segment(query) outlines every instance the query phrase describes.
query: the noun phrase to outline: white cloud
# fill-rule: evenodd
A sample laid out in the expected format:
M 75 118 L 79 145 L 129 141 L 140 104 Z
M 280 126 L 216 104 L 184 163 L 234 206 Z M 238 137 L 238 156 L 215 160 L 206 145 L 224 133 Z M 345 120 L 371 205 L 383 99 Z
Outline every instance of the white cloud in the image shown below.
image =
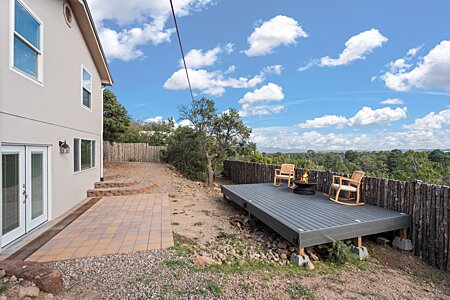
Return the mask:
M 230 74 L 235 72 L 236 71 L 236 67 L 235 65 L 231 65 L 231 66 L 226 69 L 228 70 L 225 70 L 224 74 Z
M 188 120 L 182 120 L 180 121 L 175 123 L 175 128 L 182 127 L 192 126 L 192 122 Z
M 301 128 L 322 128 L 334 126 L 338 128 L 342 128 L 345 126 L 363 126 L 381 124 L 386 124 L 406 118 L 407 109 L 406 107 L 393 109 L 389 107 L 385 107 L 380 109 L 373 109 L 369 107 L 364 107 L 356 113 L 353 117 L 349 118 L 341 116 L 331 115 L 327 115 L 310 120 L 308 120 L 305 122 L 297 125 Z
M 170 37 L 174 32 L 174 28 L 166 28 L 166 23 L 170 15 L 170 5 L 168 1 L 152 0 L 136 0 L 132 1 L 114 0 L 88 0 L 89 5 L 97 27 L 104 50 L 109 60 L 118 59 L 128 61 L 144 57 L 144 53 L 139 47 L 151 43 L 156 45 L 161 43 L 170 41 Z M 180 0 L 175 3 L 175 9 L 178 17 L 189 15 L 191 12 L 198 11 L 212 4 L 213 0 Z M 109 26 L 110 23 L 122 29 L 114 29 Z
M 245 77 L 233 78 L 224 76 L 223 72 L 217 71 L 212 72 L 202 69 L 197 70 L 193 69 L 188 69 L 192 87 L 194 89 L 198 89 L 208 95 L 218 96 L 222 95 L 227 87 L 234 88 L 252 88 L 264 81 L 264 74 L 259 74 L 251 78 Z M 172 90 L 188 89 L 188 85 L 184 68 L 172 73 L 170 78 L 164 83 L 164 88 Z
M 282 73 L 283 67 L 282 65 L 270 65 L 272 66 L 268 66 L 264 67 L 263 72 L 269 74 L 275 74 L 280 75 Z
M 282 45 L 287 45 L 294 44 L 299 37 L 304 37 L 305 39 L 308 35 L 302 28 L 295 19 L 283 15 L 279 15 L 267 21 L 266 21 L 259 26 L 255 28 L 253 32 L 248 38 L 249 49 L 243 52 L 249 57 L 265 55 L 272 53 L 274 49 Z
M 247 92 L 244 97 L 239 100 L 239 103 L 243 104 L 245 103 L 250 104 L 260 102 L 265 102 L 280 101 L 284 99 L 284 95 L 282 87 L 276 84 L 270 82 L 264 86 L 251 92 Z
M 377 132 L 361 134 L 349 133 L 345 134 L 325 133 L 321 133 L 314 131 L 301 132 L 291 127 L 269 127 L 267 128 L 253 128 L 251 140 L 255 142 L 260 150 L 273 149 L 274 147 L 287 150 L 299 150 L 299 151 L 311 149 L 321 151 L 328 151 L 333 150 L 340 151 L 352 149 L 355 150 L 380 150 L 403 149 L 425 149 L 450 148 L 450 130 L 422 131 L 411 131 L 389 132 L 382 130 Z
M 431 112 L 424 117 L 415 119 L 414 124 L 405 125 L 404 127 L 411 130 L 426 131 L 434 130 L 443 128 L 444 125 L 450 125 L 450 109 L 439 112 L 440 113 Z
M 342 116 L 330 115 L 327 115 L 320 117 L 312 119 L 313 120 L 308 120 L 304 123 L 297 125 L 301 128 L 323 128 L 332 126 L 336 126 L 339 128 L 341 128 L 348 123 L 348 119 Z
M 144 120 L 145 123 L 163 123 L 164 119 L 163 120 L 163 116 L 155 116 L 157 117 L 149 118 Z
M 402 99 L 394 98 L 391 98 L 384 100 L 380 102 L 380 104 L 391 105 L 399 105 L 404 104 L 404 101 Z
M 185 57 L 187 67 L 196 69 L 208 66 L 214 65 L 218 59 L 219 53 L 225 52 L 228 54 L 232 53 L 233 49 L 233 44 L 229 43 L 223 47 L 218 46 L 205 52 L 200 49 L 193 49 L 188 52 Z M 179 67 L 184 67 L 182 60 L 180 58 L 179 63 Z
M 285 106 L 281 105 L 258 105 L 254 106 L 249 104 L 243 104 L 241 109 L 239 112 L 240 116 L 242 117 L 259 116 L 275 114 L 279 113 L 285 110 Z
M 316 65 L 323 67 L 332 67 L 350 64 L 351 62 L 358 60 L 365 59 L 367 55 L 371 53 L 375 48 L 382 47 L 388 40 L 388 38 L 384 36 L 377 29 L 373 28 L 372 29 L 362 32 L 354 36 L 347 40 L 345 44 L 345 48 L 338 58 L 331 58 L 328 56 L 323 57 L 319 60 L 320 59 L 315 59 L 311 60 L 304 66 L 297 69 L 300 71 L 304 71 Z
M 389 64 L 390 70 L 380 77 L 385 83 L 388 88 L 398 91 L 410 91 L 412 88 L 427 89 L 439 88 L 438 89 L 450 90 L 450 40 L 443 40 L 437 45 L 426 55 L 422 59 L 421 58 L 413 69 L 411 64 L 401 63 L 405 58 L 394 61 Z M 409 50 L 408 52 L 409 56 L 417 54 L 418 50 Z

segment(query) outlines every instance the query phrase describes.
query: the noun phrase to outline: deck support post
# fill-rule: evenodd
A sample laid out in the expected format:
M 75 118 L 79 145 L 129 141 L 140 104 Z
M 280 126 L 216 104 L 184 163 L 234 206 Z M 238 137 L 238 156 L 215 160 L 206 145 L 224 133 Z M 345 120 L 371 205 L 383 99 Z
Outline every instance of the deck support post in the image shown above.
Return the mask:
M 296 253 L 292 253 L 290 257 L 290 259 L 291 263 L 296 264 L 300 266 L 304 266 L 310 262 L 309 256 L 305 254 L 305 250 L 303 247 L 299 247 L 297 251 L 297 255 Z
M 413 250 L 413 246 L 411 240 L 406 237 L 408 237 L 407 232 L 408 232 L 408 228 L 403 228 L 405 229 L 401 229 L 399 233 L 399 236 L 396 236 L 393 241 L 392 244 L 393 247 L 403 251 L 409 251 Z
M 367 257 L 369 256 L 368 253 L 367 248 L 363 246 L 362 245 L 362 236 L 358 236 L 356 242 L 356 246 L 352 246 L 351 250 L 354 253 L 359 257 L 359 260 L 363 260 Z

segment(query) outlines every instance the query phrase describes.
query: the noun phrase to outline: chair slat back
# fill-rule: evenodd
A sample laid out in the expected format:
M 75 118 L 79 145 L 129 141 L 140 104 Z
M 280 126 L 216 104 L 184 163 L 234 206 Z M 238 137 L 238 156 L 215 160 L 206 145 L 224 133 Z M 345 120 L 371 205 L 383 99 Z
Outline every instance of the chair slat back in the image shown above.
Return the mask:
M 352 175 L 351 179 L 359 182 L 360 183 L 365 174 L 365 172 L 361 171 L 355 171 Z
M 281 167 L 280 173 L 287 174 L 288 174 L 294 171 L 295 169 L 295 165 L 293 164 L 282 164 Z

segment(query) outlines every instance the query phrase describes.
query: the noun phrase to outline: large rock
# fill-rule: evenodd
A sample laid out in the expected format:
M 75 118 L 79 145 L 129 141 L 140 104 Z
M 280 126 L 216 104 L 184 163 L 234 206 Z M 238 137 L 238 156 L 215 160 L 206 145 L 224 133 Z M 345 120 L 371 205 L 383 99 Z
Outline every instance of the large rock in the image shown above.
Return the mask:
M 26 297 L 38 297 L 40 291 L 38 287 L 30 286 L 28 287 L 24 287 L 19 290 L 19 298 L 22 299 Z
M 0 269 L 5 270 L 8 276 L 14 276 L 18 278 L 22 278 L 29 281 L 33 282 L 39 289 L 45 292 L 50 293 L 56 294 L 64 291 L 62 275 L 60 271 L 55 269 L 50 268 L 42 263 L 37 262 L 19 261 L 0 261 Z

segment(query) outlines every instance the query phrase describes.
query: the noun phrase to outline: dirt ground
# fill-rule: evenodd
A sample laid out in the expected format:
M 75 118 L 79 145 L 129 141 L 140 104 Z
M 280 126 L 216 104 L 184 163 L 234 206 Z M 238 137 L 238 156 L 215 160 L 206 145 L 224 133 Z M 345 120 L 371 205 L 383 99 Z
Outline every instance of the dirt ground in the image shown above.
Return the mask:
M 339 268 L 329 267 L 330 263 L 322 262 L 315 263 L 316 269 L 305 273 L 288 272 L 290 277 L 286 278 L 284 272 L 274 272 L 269 281 L 263 284 L 252 281 L 250 290 L 256 295 L 271 295 L 281 299 L 286 297 L 304 299 L 308 298 L 327 299 L 450 299 L 450 277 L 448 273 L 441 272 L 425 264 L 417 258 L 390 248 L 368 243 L 370 258 L 364 262 Z M 221 232 L 232 234 L 242 234 L 247 238 L 252 236 L 246 230 L 237 228 L 231 225 L 229 221 L 232 216 L 241 213 L 236 207 L 223 200 L 219 186 L 227 181 L 218 180 L 214 189 L 210 190 L 205 187 L 203 183 L 190 181 L 184 178 L 169 166 L 164 164 L 140 163 L 108 163 L 105 167 L 106 172 L 110 174 L 120 174 L 127 177 L 148 179 L 158 184 L 159 191 L 169 193 L 171 200 L 173 232 L 188 239 L 194 239 L 199 249 L 205 249 L 204 245 L 211 245 Z M 263 289 L 266 284 L 279 290 L 274 295 L 272 287 L 269 294 L 260 293 L 254 289 Z M 248 270 L 255 273 L 254 279 L 265 273 L 263 268 L 256 270 Z M 249 280 L 242 279 L 241 285 Z M 229 294 L 225 293 L 226 298 L 232 298 Z M 251 291 L 247 296 L 253 298 Z

